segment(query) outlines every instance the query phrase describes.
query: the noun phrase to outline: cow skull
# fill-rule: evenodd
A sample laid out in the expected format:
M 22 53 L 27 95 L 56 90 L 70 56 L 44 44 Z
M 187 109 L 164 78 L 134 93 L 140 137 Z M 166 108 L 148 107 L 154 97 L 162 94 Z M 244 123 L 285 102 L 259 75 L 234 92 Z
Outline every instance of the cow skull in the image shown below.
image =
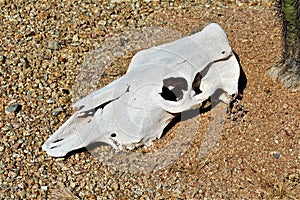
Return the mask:
M 219 25 L 212 23 L 205 27 L 202 31 L 190 36 L 172 42 L 140 51 L 133 57 L 126 74 L 122 77 L 83 98 L 72 106 L 79 108 L 41 147 L 49 155 L 55 157 L 61 157 L 73 150 L 84 147 L 92 143 L 99 142 L 107 143 L 117 150 L 130 149 L 143 145 L 151 145 L 152 141 L 160 137 L 164 129 L 176 114 L 190 109 L 206 100 L 215 93 L 218 88 L 226 92 L 219 97 L 226 102 L 230 101 L 230 96 L 238 94 L 238 81 L 240 74 L 240 68 L 237 60 L 232 51 L 225 33 Z

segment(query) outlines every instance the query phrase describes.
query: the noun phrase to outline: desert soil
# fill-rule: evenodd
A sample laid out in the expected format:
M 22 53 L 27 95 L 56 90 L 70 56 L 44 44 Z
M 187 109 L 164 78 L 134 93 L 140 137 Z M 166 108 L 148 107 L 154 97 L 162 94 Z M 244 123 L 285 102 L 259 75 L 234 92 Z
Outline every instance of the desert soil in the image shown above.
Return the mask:
M 51 2 L 26 0 L 14 1 L 0 0 L 0 131 L 0 199 L 233 199 L 300 199 L 300 92 L 289 90 L 267 76 L 266 71 L 279 62 L 283 51 L 280 19 L 276 14 L 275 3 L 271 1 L 164 1 L 62 1 Z M 200 128 L 194 131 L 195 137 L 189 144 L 189 149 L 171 163 L 159 170 L 147 172 L 136 172 L 110 167 L 88 151 L 77 152 L 65 158 L 52 158 L 40 149 L 45 140 L 72 114 L 71 105 L 75 95 L 74 86 L 78 70 L 90 53 L 108 39 L 125 30 L 151 26 L 167 28 L 188 35 L 202 27 L 209 22 L 215 22 L 221 25 L 228 35 L 230 44 L 239 57 L 241 66 L 247 78 L 247 83 L 241 102 L 242 107 L 238 107 L 219 124 L 216 143 L 204 155 L 200 147 L 210 129 L 208 125 L 214 122 L 213 109 L 189 119 L 200 123 Z M 106 84 L 124 74 L 127 62 L 120 62 L 124 64 L 108 66 L 98 86 Z M 160 149 L 175 137 L 172 129 L 162 138 L 155 141 L 151 150 Z M 186 132 L 191 132 L 192 125 L 185 127 Z M 180 126 L 181 122 L 173 128 Z

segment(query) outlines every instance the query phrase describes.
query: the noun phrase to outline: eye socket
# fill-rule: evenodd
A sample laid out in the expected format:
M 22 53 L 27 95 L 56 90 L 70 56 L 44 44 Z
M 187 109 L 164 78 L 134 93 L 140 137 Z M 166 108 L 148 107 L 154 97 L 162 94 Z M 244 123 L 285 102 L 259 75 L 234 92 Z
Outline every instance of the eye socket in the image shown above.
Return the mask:
M 178 101 L 182 99 L 183 97 L 183 91 L 187 91 L 188 85 L 188 83 L 186 79 L 182 77 L 169 77 L 171 78 L 164 79 L 163 82 L 162 93 L 159 94 L 166 100 L 173 101 Z
M 224 55 L 225 53 L 226 55 L 226 51 L 225 51 L 220 52 Z

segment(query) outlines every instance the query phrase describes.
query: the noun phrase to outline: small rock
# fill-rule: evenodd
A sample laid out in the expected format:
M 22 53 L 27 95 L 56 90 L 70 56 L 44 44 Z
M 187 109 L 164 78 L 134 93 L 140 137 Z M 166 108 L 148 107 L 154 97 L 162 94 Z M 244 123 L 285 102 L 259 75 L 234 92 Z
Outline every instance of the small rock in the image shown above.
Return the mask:
M 52 89 L 56 87 L 58 85 L 56 83 L 52 83 L 51 85 L 50 83 L 50 88 Z
M 59 108 L 55 108 L 52 113 L 53 116 L 56 116 L 63 111 L 63 108 L 61 107 L 57 107 Z
M 17 142 L 10 147 L 12 149 L 18 149 L 20 146 L 22 142 L 19 141 Z
M 82 172 L 77 170 L 77 171 L 72 172 L 76 175 L 78 175 L 82 173 Z
M 47 102 L 49 104 L 51 104 L 55 102 L 51 99 L 48 99 Z
M 74 182 L 70 182 L 70 186 L 73 190 L 76 186 L 76 183 Z
M 8 113 L 15 113 L 19 112 L 22 108 L 22 106 L 16 103 L 16 104 L 13 105 L 5 109 L 5 112 Z
M 12 156 L 14 158 L 19 158 L 21 156 L 19 154 L 15 153 L 13 153 Z
M 91 32 L 91 38 L 96 39 L 97 38 L 97 34 L 93 32 L 92 34 Z
M 1 64 L 5 63 L 6 58 L 5 57 L 4 55 L 0 54 L 0 63 L 3 63 Z M 0 4 L 1 4 L 2 3 L 0 3 Z M 1 2 L 1 0 L 0 1 Z
M 48 187 L 46 186 L 41 186 L 41 190 L 47 191 L 48 189 Z
M 276 152 L 273 152 L 273 154 L 274 158 L 279 159 L 280 158 L 280 154 Z
M 242 159 L 238 159 L 238 163 L 241 164 L 243 163 L 243 160 Z
M 111 184 L 113 185 L 111 186 L 113 190 L 117 191 L 119 188 L 119 184 L 117 183 L 113 183 L 115 184 Z
M 77 42 L 79 39 L 78 35 L 77 34 L 73 36 L 72 39 L 73 42 Z
M 66 171 L 70 170 L 69 169 L 69 167 L 65 166 L 64 167 L 63 166 L 61 170 Z
M 53 40 L 49 40 L 48 43 L 48 47 L 47 45 L 48 49 L 55 50 L 60 50 L 61 49 L 60 45 L 57 41 Z
M 7 173 L 9 174 L 6 176 L 13 178 L 15 178 L 17 175 L 15 172 L 11 171 Z
M 119 52 L 115 52 L 114 55 L 115 57 L 119 58 L 125 55 L 125 53 L 121 51 L 117 51 Z

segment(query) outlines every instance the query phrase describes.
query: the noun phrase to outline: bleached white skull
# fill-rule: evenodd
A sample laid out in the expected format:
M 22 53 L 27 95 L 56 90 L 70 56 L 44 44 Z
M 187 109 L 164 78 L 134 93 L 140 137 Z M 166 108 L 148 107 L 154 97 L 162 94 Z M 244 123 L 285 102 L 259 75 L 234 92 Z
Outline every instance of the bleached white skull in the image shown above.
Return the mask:
M 225 33 L 219 25 L 212 23 L 205 27 L 202 31 L 190 36 L 165 44 L 140 51 L 133 57 L 126 74 L 122 77 L 83 98 L 73 105 L 80 109 L 73 115 L 48 139 L 42 147 L 50 156 L 58 157 L 65 156 L 69 151 L 84 147 L 95 142 L 103 142 L 109 144 L 117 150 L 130 149 L 143 145 L 150 145 L 154 139 L 160 138 L 164 129 L 177 113 L 190 109 L 208 99 L 219 88 L 227 94 L 220 97 L 224 101 L 230 101 L 229 97 L 238 93 L 238 81 L 240 74 L 240 68 L 237 60 L 232 51 Z

